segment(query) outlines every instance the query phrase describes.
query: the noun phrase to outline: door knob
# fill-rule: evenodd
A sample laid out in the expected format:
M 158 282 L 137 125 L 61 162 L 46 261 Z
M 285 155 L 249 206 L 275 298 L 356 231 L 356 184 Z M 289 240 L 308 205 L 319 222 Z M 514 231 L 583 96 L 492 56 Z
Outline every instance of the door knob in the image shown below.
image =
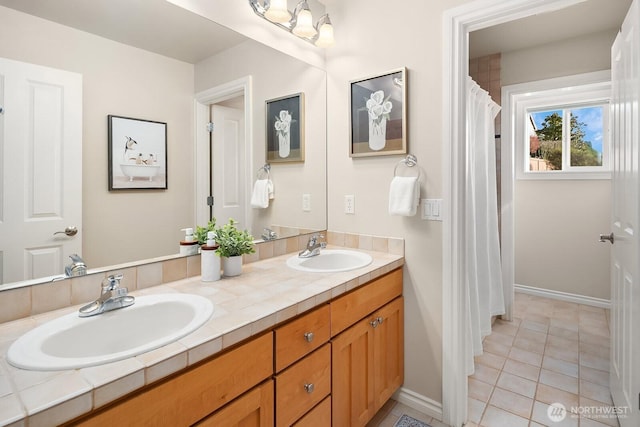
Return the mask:
M 60 231 L 53 233 L 55 235 L 60 234 L 64 234 L 67 236 L 71 237 L 76 235 L 78 231 L 77 227 L 73 226 L 68 226 L 70 227 L 66 227 L 64 231 Z
M 599 242 L 603 242 L 608 241 L 612 244 L 614 244 L 614 236 L 613 232 L 608 235 L 602 234 L 600 234 L 599 238 Z

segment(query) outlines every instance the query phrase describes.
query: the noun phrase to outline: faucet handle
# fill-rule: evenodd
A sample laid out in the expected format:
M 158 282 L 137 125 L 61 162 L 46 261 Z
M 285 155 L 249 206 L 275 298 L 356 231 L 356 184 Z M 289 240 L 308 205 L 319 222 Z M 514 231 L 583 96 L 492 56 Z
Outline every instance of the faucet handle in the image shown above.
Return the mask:
M 123 277 L 122 273 L 117 275 L 111 275 L 104 279 L 102 283 L 102 288 L 103 292 L 108 291 L 112 291 L 120 287 L 120 281 L 121 281 Z

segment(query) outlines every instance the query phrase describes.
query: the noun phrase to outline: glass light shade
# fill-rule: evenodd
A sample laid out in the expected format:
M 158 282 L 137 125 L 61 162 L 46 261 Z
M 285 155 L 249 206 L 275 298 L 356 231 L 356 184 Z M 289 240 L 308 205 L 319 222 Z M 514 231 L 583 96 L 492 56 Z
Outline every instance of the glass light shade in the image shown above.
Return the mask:
M 292 31 L 296 36 L 310 38 L 316 35 L 317 32 L 313 26 L 313 20 L 311 12 L 308 10 L 303 9 L 298 12 L 296 24 Z
M 319 47 L 324 48 L 332 46 L 334 43 L 334 37 L 333 28 L 330 23 L 325 23 L 320 26 L 319 31 L 319 36 L 315 43 Z
M 287 8 L 287 0 L 271 0 L 269 7 L 266 11 L 264 15 L 268 20 L 273 22 L 280 23 L 285 23 L 290 21 L 291 15 Z

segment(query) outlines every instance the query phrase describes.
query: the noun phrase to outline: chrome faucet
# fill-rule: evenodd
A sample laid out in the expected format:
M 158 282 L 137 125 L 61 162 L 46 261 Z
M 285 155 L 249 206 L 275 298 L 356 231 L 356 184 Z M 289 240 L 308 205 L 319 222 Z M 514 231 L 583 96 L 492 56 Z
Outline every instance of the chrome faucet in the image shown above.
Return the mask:
M 106 312 L 132 305 L 135 301 L 134 297 L 128 295 L 128 289 L 125 287 L 120 287 L 120 282 L 124 275 L 120 274 L 118 275 L 110 275 L 102 281 L 102 288 L 100 297 L 96 300 L 84 306 L 79 309 L 79 317 L 87 317 L 97 315 Z
M 277 233 L 269 228 L 264 228 L 263 233 L 261 236 L 261 237 L 264 241 L 275 240 L 277 237 Z
M 326 242 L 318 242 L 318 239 L 324 237 L 323 235 L 313 234 L 308 241 L 307 246 L 303 251 L 299 252 L 299 258 L 307 258 L 319 255 L 321 248 L 326 248 Z
M 77 254 L 73 254 L 68 256 L 72 259 L 72 263 L 65 267 L 65 273 L 67 277 L 73 277 L 85 275 L 87 272 L 87 267 L 85 263 L 81 257 Z

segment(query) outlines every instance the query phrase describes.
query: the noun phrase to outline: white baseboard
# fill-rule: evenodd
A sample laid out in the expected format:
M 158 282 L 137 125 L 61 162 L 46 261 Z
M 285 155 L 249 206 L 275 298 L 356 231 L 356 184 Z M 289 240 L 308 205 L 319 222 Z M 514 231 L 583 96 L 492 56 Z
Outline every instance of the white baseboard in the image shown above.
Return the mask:
M 514 284 L 514 291 L 526 294 L 543 297 L 581 304 L 608 309 L 610 309 L 610 300 L 575 294 L 552 290 L 545 289 L 523 285 L 518 284 Z
M 393 395 L 395 400 L 411 408 L 435 418 L 440 421 L 443 419 L 442 404 L 408 389 L 403 387 L 402 387 Z

